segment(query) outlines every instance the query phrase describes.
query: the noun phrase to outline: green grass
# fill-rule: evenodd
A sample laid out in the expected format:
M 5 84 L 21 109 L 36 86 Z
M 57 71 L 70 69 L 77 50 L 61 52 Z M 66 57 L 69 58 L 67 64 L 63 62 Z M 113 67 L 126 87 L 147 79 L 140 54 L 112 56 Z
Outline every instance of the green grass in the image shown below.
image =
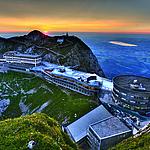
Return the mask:
M 59 149 L 66 150 L 74 150 L 78 148 L 76 146 L 69 138 L 61 129 L 57 122 L 53 119 L 44 114 L 40 113 L 29 115 L 26 116 L 13 119 L 8 119 L 0 122 L 0 150 L 27 150 L 28 141 L 33 140 L 37 143 L 34 149 L 43 150 L 61 150 Z
M 2 119 L 5 118 L 11 118 L 18 117 L 22 114 L 19 105 L 20 100 L 25 101 L 25 104 L 29 106 L 30 104 L 30 111 L 27 113 L 30 114 L 34 108 L 40 107 L 43 103 L 49 101 L 49 105 L 41 112 L 43 112 L 59 121 L 59 123 L 62 123 L 65 119 L 65 123 L 69 123 L 72 122 L 97 106 L 97 104 L 93 97 L 90 97 L 86 96 L 73 92 L 69 90 L 63 89 L 58 86 L 49 83 L 35 76 L 21 73 L 13 72 L 9 72 L 6 74 L 0 74 L 1 83 L 0 85 L 0 89 L 3 93 L 0 98 L 3 99 L 10 99 L 10 104 L 9 106 L 3 115 Z M 30 89 L 35 89 L 36 91 L 35 93 L 31 94 L 26 94 L 26 92 L 32 90 Z M 6 87 L 5 84 L 7 84 L 10 88 Z M 75 117 L 75 113 L 76 115 L 78 117 Z M 14 91 L 11 90 L 13 89 Z M 23 91 L 25 92 L 20 92 Z M 16 95 L 14 94 L 17 93 Z
M 111 149 L 112 150 L 150 150 L 150 133 L 148 133 L 148 131 L 150 132 L 150 126 L 148 130 L 146 133 L 145 133 L 136 138 L 134 138 L 132 137 L 125 140 L 120 143 Z

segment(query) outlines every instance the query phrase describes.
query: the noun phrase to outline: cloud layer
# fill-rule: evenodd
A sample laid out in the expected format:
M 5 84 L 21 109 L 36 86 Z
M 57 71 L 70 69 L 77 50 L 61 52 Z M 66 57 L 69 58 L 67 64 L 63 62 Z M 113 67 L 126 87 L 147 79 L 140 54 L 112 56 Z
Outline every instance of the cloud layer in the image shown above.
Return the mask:
M 40 1 L 36 0 L 0 0 L 0 31 L 26 31 L 34 29 L 46 30 L 51 31 L 82 31 L 87 32 L 85 31 L 98 32 L 150 32 L 150 0 L 82 0 L 84 1 L 78 0 L 44 0 Z

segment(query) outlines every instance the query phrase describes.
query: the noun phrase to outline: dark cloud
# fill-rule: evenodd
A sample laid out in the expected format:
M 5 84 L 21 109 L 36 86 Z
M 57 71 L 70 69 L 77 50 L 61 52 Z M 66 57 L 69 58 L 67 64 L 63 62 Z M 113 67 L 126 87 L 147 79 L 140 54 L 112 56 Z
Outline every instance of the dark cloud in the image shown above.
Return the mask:
M 109 18 L 107 19 L 122 18 L 131 18 L 144 20 L 149 18 L 150 10 L 150 0 L 4 0 L 0 0 L 0 16 L 15 17 L 36 17 L 63 18 L 61 17 L 68 18 L 87 18 L 104 19 Z
M 106 32 L 108 29 L 107 24 L 111 23 L 110 24 L 115 31 L 129 30 L 135 30 L 144 31 L 150 29 L 150 0 L 0 0 L 0 30 L 7 29 L 5 30 L 12 29 L 16 29 L 20 27 L 20 29 L 37 27 L 38 28 L 47 28 L 44 26 L 51 26 L 48 24 L 52 24 L 50 29 L 56 30 L 58 29 L 65 30 L 72 27 L 72 29 L 84 29 L 84 27 L 88 27 L 86 31 L 92 30 L 97 31 L 104 29 Z M 7 19 L 13 21 L 7 23 Z M 66 26 L 69 24 L 68 28 Z

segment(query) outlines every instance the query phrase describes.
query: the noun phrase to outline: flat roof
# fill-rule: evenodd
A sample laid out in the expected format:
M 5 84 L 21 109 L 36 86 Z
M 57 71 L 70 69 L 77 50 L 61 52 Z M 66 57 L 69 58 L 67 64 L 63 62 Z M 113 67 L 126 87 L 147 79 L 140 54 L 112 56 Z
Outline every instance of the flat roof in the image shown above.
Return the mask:
M 103 120 L 112 116 L 105 108 L 103 105 L 101 105 L 99 106 L 79 119 L 72 123 L 66 127 L 67 132 L 70 134 L 72 139 L 76 142 L 77 142 L 84 138 L 85 136 L 86 138 L 88 127 L 89 129 L 89 125 L 90 125 L 101 120 Z
M 150 92 L 150 78 L 143 77 L 139 76 L 131 75 L 121 75 L 119 76 L 118 76 L 114 78 L 113 79 L 113 83 L 122 88 L 128 90 L 133 91 L 137 91 L 133 89 L 132 89 L 130 85 L 133 84 L 133 81 L 137 81 L 138 85 L 139 84 L 141 83 L 143 88 L 145 88 L 145 90 L 139 90 L 137 89 L 138 92 Z
M 90 126 L 93 130 L 99 137 L 100 139 L 104 139 L 112 136 L 117 135 L 128 132 L 132 132 L 131 131 L 124 123 L 120 121 L 117 117 L 112 116 L 108 118 L 98 122 L 91 125 Z

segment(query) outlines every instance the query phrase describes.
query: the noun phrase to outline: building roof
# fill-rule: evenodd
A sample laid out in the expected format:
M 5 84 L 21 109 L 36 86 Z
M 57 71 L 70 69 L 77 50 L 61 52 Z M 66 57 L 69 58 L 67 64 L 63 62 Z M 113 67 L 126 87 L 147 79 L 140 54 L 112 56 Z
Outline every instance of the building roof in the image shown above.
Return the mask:
M 121 88 L 125 89 L 126 90 L 132 91 L 136 92 L 134 91 L 143 92 L 150 92 L 150 78 L 143 77 L 132 75 L 120 75 L 122 76 L 118 76 L 113 79 L 113 83 Z M 134 85 L 138 85 L 142 87 L 143 88 L 132 88 Z M 131 86 L 132 84 L 133 86 Z
M 66 127 L 66 129 L 68 133 L 75 142 L 77 142 L 84 138 L 87 134 L 87 130 L 89 127 L 89 125 L 99 121 L 103 120 L 112 116 L 104 107 L 104 106 L 101 105 L 85 115 L 71 124 Z
M 104 139 L 112 136 L 117 135 L 128 132 L 131 132 L 131 130 L 122 122 L 116 117 L 111 116 L 111 117 L 108 118 L 98 122 L 91 125 L 90 126 L 91 129 L 97 134 L 100 139 Z

